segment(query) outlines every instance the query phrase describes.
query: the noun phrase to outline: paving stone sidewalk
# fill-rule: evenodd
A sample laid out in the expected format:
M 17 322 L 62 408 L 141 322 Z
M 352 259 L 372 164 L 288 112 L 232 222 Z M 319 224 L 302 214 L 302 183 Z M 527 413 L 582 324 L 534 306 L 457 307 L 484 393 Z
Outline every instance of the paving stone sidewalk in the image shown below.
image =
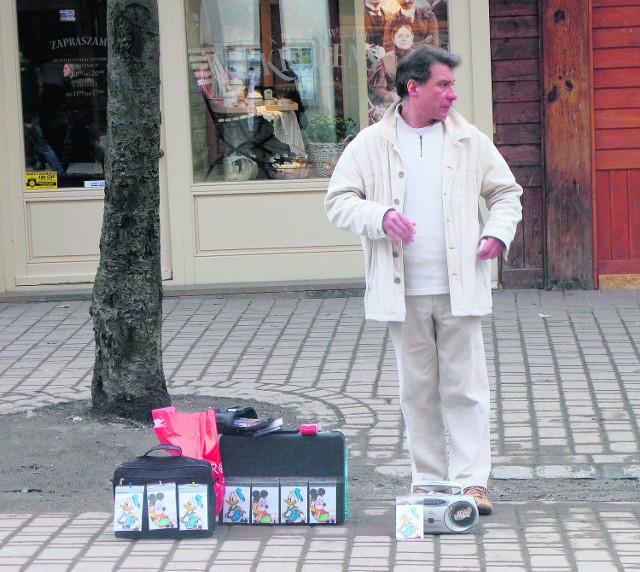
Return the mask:
M 11 570 L 154 570 L 363 571 L 386 570 L 484 571 L 640 571 L 640 504 L 633 499 L 622 502 L 595 502 L 589 499 L 549 502 L 533 498 L 497 503 L 494 513 L 469 535 L 445 535 L 416 542 L 396 542 L 393 538 L 393 497 L 351 498 L 351 517 L 345 526 L 295 528 L 218 527 L 213 537 L 204 540 L 126 542 L 112 537 L 112 515 L 104 512 L 68 514 L 0 514 L 0 572 Z M 494 293 L 494 314 L 483 319 L 493 398 L 493 484 L 586 482 L 605 488 L 609 482 L 636 482 L 640 477 L 640 294 L 637 290 L 560 292 L 499 290 Z M 364 459 L 378 475 L 409 479 L 408 461 L 397 397 L 397 378 L 392 348 L 384 324 L 364 321 L 360 297 L 316 299 L 257 296 L 245 297 L 165 297 L 163 334 L 165 371 L 171 393 L 251 398 L 261 402 L 294 406 L 302 416 L 341 428 L 350 442 L 352 458 Z M 24 411 L 38 406 L 88 398 L 93 360 L 93 334 L 86 301 L 0 303 L 0 414 Z

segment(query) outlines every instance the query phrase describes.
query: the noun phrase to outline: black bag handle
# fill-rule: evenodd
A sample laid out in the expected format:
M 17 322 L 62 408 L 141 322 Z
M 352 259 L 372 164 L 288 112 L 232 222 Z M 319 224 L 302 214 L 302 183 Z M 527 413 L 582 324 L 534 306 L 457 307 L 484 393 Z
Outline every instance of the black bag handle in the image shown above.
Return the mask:
M 182 455 L 182 449 L 180 446 L 169 444 L 160 444 L 153 447 L 149 450 L 142 456 L 147 456 L 151 453 L 155 451 L 163 451 L 167 452 L 171 451 L 175 451 Z

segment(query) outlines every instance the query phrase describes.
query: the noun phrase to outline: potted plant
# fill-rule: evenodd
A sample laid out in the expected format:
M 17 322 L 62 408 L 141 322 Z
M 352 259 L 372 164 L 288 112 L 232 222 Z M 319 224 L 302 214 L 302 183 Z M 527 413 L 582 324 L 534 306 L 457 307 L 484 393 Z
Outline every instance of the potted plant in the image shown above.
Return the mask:
M 317 176 L 322 177 L 330 176 L 345 146 L 356 135 L 356 123 L 350 118 L 344 118 L 335 113 L 328 116 L 322 116 L 318 115 L 312 118 L 308 123 L 306 131 L 309 140 L 310 154 Z

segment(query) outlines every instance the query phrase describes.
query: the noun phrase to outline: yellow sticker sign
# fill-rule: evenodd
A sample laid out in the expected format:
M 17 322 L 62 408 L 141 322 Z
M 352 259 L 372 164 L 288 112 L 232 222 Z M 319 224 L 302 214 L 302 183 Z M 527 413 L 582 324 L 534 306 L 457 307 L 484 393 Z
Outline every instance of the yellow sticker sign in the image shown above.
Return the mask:
M 54 171 L 33 171 L 25 173 L 25 187 L 30 190 L 57 189 L 58 187 L 58 173 Z

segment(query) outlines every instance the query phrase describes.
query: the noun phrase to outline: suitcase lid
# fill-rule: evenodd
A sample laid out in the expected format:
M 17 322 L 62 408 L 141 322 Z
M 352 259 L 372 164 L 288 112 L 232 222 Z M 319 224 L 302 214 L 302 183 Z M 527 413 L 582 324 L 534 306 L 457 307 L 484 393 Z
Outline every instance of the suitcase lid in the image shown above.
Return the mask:
M 220 435 L 220 444 L 224 476 L 253 477 L 304 476 L 344 478 L 345 473 L 345 442 L 344 435 L 338 431 L 334 431 L 312 435 L 301 435 L 298 430 L 293 431 L 280 431 L 256 437 L 250 436 Z

